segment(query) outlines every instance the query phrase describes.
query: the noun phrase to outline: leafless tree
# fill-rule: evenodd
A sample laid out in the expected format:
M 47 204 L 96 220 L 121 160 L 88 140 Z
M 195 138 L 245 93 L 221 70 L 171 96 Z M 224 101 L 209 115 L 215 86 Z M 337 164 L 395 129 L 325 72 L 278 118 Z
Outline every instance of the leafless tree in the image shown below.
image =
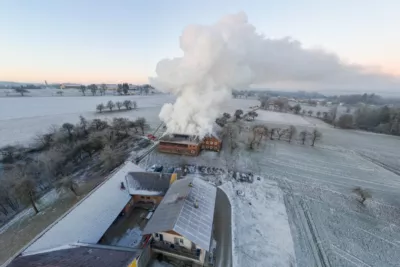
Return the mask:
M 15 191 L 18 197 L 22 203 L 30 204 L 36 213 L 40 212 L 39 211 L 37 207 L 36 202 L 38 199 L 38 195 L 37 195 L 35 182 L 31 179 L 27 177 L 22 177 L 16 182 L 15 187 Z
M 114 101 L 109 100 L 106 105 L 107 109 L 108 108 L 111 112 L 112 110 L 115 106 L 116 105 L 112 102 Z
M 308 136 L 309 136 L 310 133 L 306 130 L 304 130 L 300 132 L 299 135 L 301 141 L 303 145 L 304 145 L 306 141 Z
M 321 139 L 322 135 L 321 131 L 320 133 L 316 128 L 312 131 L 311 136 L 311 140 L 312 142 L 311 146 L 314 146 L 315 142 L 320 139 Z
M 123 104 L 127 110 L 133 109 L 132 108 L 132 101 L 130 100 L 125 100 L 123 103 Z
M 237 147 L 238 146 L 237 141 L 237 129 L 232 123 L 228 123 L 224 128 L 222 134 L 227 138 L 230 150 L 231 155 L 233 152 Z
M 99 92 L 100 90 L 100 95 L 105 95 L 105 93 L 107 89 L 107 88 L 106 84 L 101 84 L 100 87 Z
M 115 104 L 118 109 L 119 111 L 123 105 L 123 103 L 119 101 L 118 100 Z
M 352 190 L 352 191 L 360 197 L 360 200 L 359 200 L 361 204 L 364 204 L 367 199 L 372 197 L 371 193 L 366 189 L 364 189 L 360 187 L 357 187 Z
M 243 115 L 243 110 L 239 109 L 237 110 L 236 110 L 234 114 L 235 120 L 235 121 L 241 118 L 242 113 Z
M 312 116 L 313 112 L 314 111 L 310 110 L 307 112 L 309 116 Z
M 86 94 L 85 95 L 87 88 L 87 87 L 83 85 L 82 84 L 79 88 L 79 89 L 82 93 L 84 97 Z
M 125 153 L 115 150 L 113 150 L 110 146 L 106 146 L 102 151 L 100 154 L 100 162 L 102 163 L 104 170 L 108 171 L 112 170 L 118 166 L 123 163 L 127 155 Z
M 66 176 L 56 181 L 56 187 L 58 191 L 65 189 L 69 190 L 76 196 L 78 196 L 78 191 L 77 193 L 78 188 L 78 184 L 74 181 L 72 177 L 68 176 Z
M 69 140 L 71 141 L 73 137 L 73 135 L 74 125 L 70 123 L 64 123 L 61 128 L 63 131 L 67 132 Z
M 98 104 L 96 107 L 96 110 L 100 112 L 101 113 L 105 108 L 104 104 L 100 103 L 102 104 Z
M 263 138 L 268 136 L 268 129 L 266 126 L 262 125 L 256 125 L 258 126 L 254 126 L 252 130 L 253 135 L 249 143 L 249 147 L 250 149 L 254 149 L 255 147 L 255 145 L 260 145 L 261 142 Z
M 143 136 L 145 133 L 145 129 L 149 128 L 149 124 L 148 126 L 146 119 L 142 117 L 140 117 L 136 119 L 135 124 L 141 129 L 142 133 Z
M 288 142 L 291 143 L 291 141 L 296 134 L 297 130 L 295 126 L 291 125 L 287 130 L 287 134 Z
M 275 130 L 278 136 L 278 140 L 281 140 L 281 136 L 282 137 L 287 134 L 288 129 L 287 131 L 287 129 L 277 128 L 275 129 L 277 130 Z
M 276 129 L 275 128 L 271 128 L 270 133 L 269 137 L 270 135 L 270 140 L 275 140 L 273 139 L 275 132 Z

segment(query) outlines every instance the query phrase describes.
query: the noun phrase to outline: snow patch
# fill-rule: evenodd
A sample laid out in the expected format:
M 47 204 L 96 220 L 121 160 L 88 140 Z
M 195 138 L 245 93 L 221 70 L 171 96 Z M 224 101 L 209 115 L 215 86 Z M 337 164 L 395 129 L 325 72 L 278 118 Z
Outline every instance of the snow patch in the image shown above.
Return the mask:
M 253 184 L 234 183 L 230 182 L 225 184 L 220 187 L 229 197 L 232 206 L 233 262 L 233 266 L 248 266 L 246 267 L 259 266 L 296 266 L 296 261 L 294 247 L 283 197 L 283 193 L 275 182 L 265 179 L 257 179 Z M 236 194 L 237 190 L 244 192 L 243 197 Z

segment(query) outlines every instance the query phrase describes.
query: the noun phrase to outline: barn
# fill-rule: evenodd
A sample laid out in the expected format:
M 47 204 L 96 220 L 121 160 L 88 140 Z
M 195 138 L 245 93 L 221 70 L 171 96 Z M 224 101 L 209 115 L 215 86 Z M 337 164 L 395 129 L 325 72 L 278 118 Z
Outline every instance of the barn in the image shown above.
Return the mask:
M 159 140 L 158 151 L 166 153 L 170 153 L 184 155 L 196 156 L 200 153 L 201 145 L 200 139 L 196 136 L 181 134 L 169 134 L 162 136 Z

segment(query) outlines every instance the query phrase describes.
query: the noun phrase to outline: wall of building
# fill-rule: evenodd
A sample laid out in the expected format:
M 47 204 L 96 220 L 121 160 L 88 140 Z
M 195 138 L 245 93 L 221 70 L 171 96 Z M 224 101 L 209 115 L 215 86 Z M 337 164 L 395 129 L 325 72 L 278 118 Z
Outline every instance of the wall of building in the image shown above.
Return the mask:
M 171 153 L 185 155 L 197 156 L 199 154 L 200 150 L 200 145 L 198 144 L 187 144 L 168 142 L 160 142 L 158 146 L 158 151 L 166 153 Z
M 173 231 L 167 231 L 169 232 L 164 232 L 156 233 L 152 234 L 153 239 L 157 241 L 160 241 L 160 234 L 164 235 L 163 236 L 163 241 L 168 243 L 175 244 L 175 238 L 180 238 L 183 242 L 183 243 L 179 241 L 179 246 L 184 247 L 189 250 L 192 250 L 192 248 L 199 249 L 201 250 L 200 255 L 200 262 L 204 262 L 206 251 L 202 249 L 188 239 L 184 237 Z
M 204 137 L 202 144 L 202 149 L 207 150 L 217 151 L 217 152 L 221 150 L 222 144 L 221 140 L 213 136 L 209 136 L 211 137 Z
M 133 200 L 136 204 L 137 202 L 152 203 L 157 205 L 162 201 L 163 197 L 164 196 L 151 196 L 139 195 L 135 195 L 133 196 Z

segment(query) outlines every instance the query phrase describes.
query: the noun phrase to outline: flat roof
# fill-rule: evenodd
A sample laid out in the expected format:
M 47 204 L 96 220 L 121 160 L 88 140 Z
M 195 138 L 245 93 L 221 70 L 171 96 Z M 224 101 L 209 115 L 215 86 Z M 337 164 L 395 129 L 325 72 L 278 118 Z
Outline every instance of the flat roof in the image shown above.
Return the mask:
M 53 248 L 78 242 L 85 243 L 97 243 L 112 223 L 129 201 L 131 197 L 128 190 L 121 190 L 120 187 L 121 182 L 125 182 L 125 177 L 129 172 L 136 171 L 144 171 L 139 167 L 131 162 L 127 162 L 120 169 L 83 199 L 62 218 L 57 222 L 22 252 L 22 255 L 31 254 Z

